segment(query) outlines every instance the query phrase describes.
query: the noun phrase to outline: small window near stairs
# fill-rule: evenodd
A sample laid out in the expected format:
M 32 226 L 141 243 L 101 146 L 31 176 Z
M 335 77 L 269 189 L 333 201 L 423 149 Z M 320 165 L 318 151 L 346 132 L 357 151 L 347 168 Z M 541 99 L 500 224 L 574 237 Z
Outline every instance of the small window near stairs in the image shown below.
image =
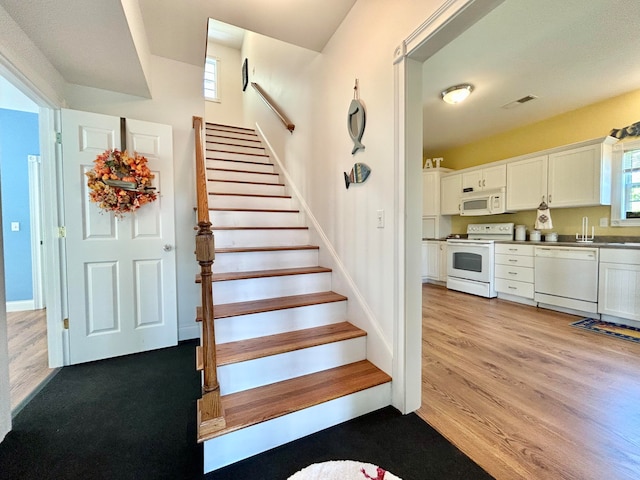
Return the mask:
M 219 58 L 211 57 L 207 57 L 205 65 L 204 82 L 204 95 L 206 100 L 220 102 L 219 93 L 218 76 L 220 64 Z

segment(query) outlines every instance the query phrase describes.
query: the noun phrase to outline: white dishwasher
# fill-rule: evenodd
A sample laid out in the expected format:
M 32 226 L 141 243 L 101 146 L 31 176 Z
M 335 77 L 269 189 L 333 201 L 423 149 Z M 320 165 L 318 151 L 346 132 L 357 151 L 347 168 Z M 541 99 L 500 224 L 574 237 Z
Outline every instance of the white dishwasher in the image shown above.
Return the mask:
M 564 307 L 570 309 L 597 314 L 598 308 L 598 248 L 576 247 L 535 247 L 535 268 L 534 279 L 535 291 L 534 300 L 539 303 Z

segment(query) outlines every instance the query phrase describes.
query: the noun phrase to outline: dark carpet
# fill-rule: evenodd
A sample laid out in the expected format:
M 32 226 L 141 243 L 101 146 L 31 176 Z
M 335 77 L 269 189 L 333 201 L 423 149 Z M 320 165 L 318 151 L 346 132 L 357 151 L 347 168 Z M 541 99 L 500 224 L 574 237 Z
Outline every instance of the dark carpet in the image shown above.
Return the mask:
M 448 479 L 480 480 L 492 478 L 414 414 L 404 415 L 389 407 L 298 440 L 206 475 L 202 475 L 202 447 L 196 443 L 196 403 L 200 390 L 200 376 L 194 369 L 195 342 L 185 342 L 176 347 L 63 368 L 13 420 L 13 429 L 0 445 L 0 479 L 70 479 L 174 479 L 178 480 L 285 479 L 309 464 L 332 460 L 356 460 L 379 465 L 405 480 Z

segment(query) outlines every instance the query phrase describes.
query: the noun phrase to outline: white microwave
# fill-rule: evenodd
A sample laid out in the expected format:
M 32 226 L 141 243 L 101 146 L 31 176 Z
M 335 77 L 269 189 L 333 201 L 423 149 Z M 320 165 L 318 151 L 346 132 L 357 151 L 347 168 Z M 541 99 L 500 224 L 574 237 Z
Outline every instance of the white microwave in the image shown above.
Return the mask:
M 479 216 L 506 213 L 506 199 L 505 188 L 475 192 L 463 193 L 461 198 L 460 211 L 460 215 L 467 216 Z

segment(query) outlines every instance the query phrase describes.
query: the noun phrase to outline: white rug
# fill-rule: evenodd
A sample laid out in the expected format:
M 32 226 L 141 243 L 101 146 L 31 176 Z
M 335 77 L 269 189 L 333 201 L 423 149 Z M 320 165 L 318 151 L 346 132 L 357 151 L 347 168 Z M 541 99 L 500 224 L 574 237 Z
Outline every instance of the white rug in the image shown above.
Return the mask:
M 292 475 L 288 480 L 402 480 L 396 476 L 375 465 L 367 463 L 352 461 L 331 461 L 322 463 L 313 464 Z

